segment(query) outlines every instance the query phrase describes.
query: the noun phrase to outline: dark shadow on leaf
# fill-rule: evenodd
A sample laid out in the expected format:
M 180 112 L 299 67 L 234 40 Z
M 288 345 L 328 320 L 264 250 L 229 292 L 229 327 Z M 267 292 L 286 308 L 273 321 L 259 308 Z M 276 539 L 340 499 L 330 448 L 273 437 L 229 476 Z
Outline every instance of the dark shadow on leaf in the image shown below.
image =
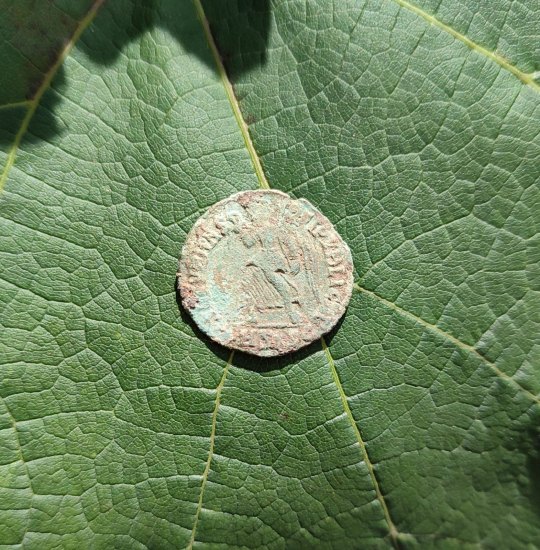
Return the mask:
M 126 44 L 135 40 L 139 35 L 156 26 L 168 32 L 181 43 L 185 51 L 196 56 L 212 69 L 216 70 L 216 64 L 197 15 L 197 24 L 192 28 L 184 23 L 192 21 L 196 10 L 193 0 L 173 4 L 162 0 L 145 0 L 123 1 L 115 0 L 102 8 L 92 26 L 92 33 L 86 33 L 78 45 L 92 60 L 105 64 L 111 64 L 120 56 Z M 242 73 L 266 62 L 266 46 L 268 41 L 270 25 L 270 0 L 203 0 L 202 4 L 213 37 L 217 45 L 221 58 L 226 66 L 232 57 L 242 59 Z M 241 37 L 236 40 L 234 49 L 230 47 L 231 37 Z
M 64 69 L 60 67 L 55 78 L 54 91 L 44 94 L 41 100 L 39 109 L 37 109 L 32 118 L 29 126 L 24 135 L 24 142 L 32 144 L 47 141 L 53 136 L 59 134 L 62 130 L 60 122 L 56 118 L 54 114 L 56 107 L 61 102 L 61 94 L 66 85 Z M 9 145 L 13 144 L 20 129 L 27 111 L 27 107 L 16 107 L 7 109 L 0 109 L 0 144 L 5 144 Z
M 20 107 L 15 108 L 5 109 L 0 109 L 0 143 L 6 143 L 10 144 L 14 142 L 16 134 L 18 132 L 26 113 L 26 108 Z
M 233 365 L 244 369 L 262 373 L 286 368 L 322 351 L 321 339 L 317 340 L 293 353 L 287 354 L 282 356 L 269 358 L 261 358 L 246 353 L 236 352 L 233 359 Z M 345 314 L 343 315 L 331 331 L 324 336 L 327 345 L 330 346 L 332 340 L 343 322 Z
M 329 348 L 335 336 L 340 329 L 340 328 L 344 321 L 347 311 L 348 307 L 342 316 L 338 321 L 331 331 L 329 331 L 324 337 L 327 345 Z
M 122 55 L 125 48 L 148 30 L 158 27 L 169 34 L 182 45 L 183 49 L 203 62 L 213 70 L 217 71 L 216 63 L 197 15 L 193 1 L 157 0 L 108 0 L 100 9 L 90 27 L 83 33 L 76 46 L 94 62 L 109 67 Z M 204 8 L 214 19 L 208 18 L 224 64 L 232 56 L 242 58 L 243 73 L 265 62 L 265 53 L 270 21 L 270 0 L 220 0 L 220 2 L 209 1 L 203 2 Z M 49 139 L 63 130 L 54 115 L 56 105 L 60 102 L 66 85 L 64 81 L 64 68 L 60 67 L 53 81 L 52 88 L 44 94 L 24 136 L 25 143 Z M 0 142 L 11 146 L 24 116 L 24 108 L 0 109 Z M 245 35 L 246 30 L 253 39 L 237 43 L 238 51 L 222 50 L 217 37 L 231 33 L 236 36 Z M 26 96 L 31 99 L 43 80 L 33 83 Z M 155 45 L 150 38 L 147 44 L 141 42 L 140 49 L 151 51 Z M 68 36 L 57 36 L 53 34 L 49 39 L 59 42 L 67 40 Z M 53 65 L 56 59 L 51 59 L 49 67 Z M 60 52 L 53 50 L 56 58 Z
M 204 8 L 215 40 L 228 73 L 229 79 L 233 82 L 242 74 L 248 72 L 253 68 L 264 65 L 267 59 L 266 54 L 269 35 L 271 10 L 269 0 L 227 0 L 223 2 L 217 2 L 213 0 L 203 0 Z M 238 28 L 242 28 L 242 33 L 238 32 Z
M 321 351 L 321 344 L 319 340 L 316 341 L 296 352 L 277 357 L 258 357 L 247 353 L 239 352 L 235 353 L 232 364 L 237 367 L 255 372 L 262 373 L 284 369 L 312 355 Z
M 181 44 L 185 51 L 196 56 L 212 69 L 216 70 L 216 64 L 198 18 L 193 0 L 182 2 L 174 2 L 159 0 L 117 0 L 113 3 L 109 0 L 95 19 L 90 32 L 85 33 L 77 46 L 94 61 L 107 65 L 112 64 L 121 54 L 127 44 L 136 40 L 138 36 L 156 26 L 169 33 Z M 266 47 L 268 40 L 270 24 L 270 0 L 208 0 L 202 2 L 208 23 L 224 64 L 232 57 L 242 58 L 242 73 L 266 62 Z M 220 41 L 219 37 L 244 36 L 246 32 L 250 39 L 236 42 L 236 49 L 225 48 L 224 43 L 231 40 Z M 193 27 L 185 24 L 193 21 L 194 15 L 197 19 L 197 24 Z
M 44 80 L 46 74 L 57 61 L 69 37 L 73 35 L 81 20 L 89 10 L 95 0 L 77 0 L 77 2 L 60 2 L 53 0 L 27 0 L 16 2 L 9 0 L 0 0 L 0 12 L 2 16 L 0 23 L 0 56 L 2 67 L 0 74 L 0 105 L 14 103 L 32 99 Z

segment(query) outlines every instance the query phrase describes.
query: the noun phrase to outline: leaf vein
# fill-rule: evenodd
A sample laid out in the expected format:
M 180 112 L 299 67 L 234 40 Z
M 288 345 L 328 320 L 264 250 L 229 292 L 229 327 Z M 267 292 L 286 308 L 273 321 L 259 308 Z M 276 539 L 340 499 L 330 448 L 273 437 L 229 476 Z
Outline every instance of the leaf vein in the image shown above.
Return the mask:
M 495 363 L 491 361 L 479 352 L 474 346 L 467 344 L 439 327 L 404 309 L 394 303 L 371 291 L 360 286 L 359 284 L 355 283 L 354 288 L 361 293 L 365 294 L 381 302 L 401 315 L 411 320 L 443 338 L 463 350 L 474 355 L 489 367 L 498 377 L 517 388 L 529 397 L 533 401 L 537 404 L 540 404 L 540 397 L 536 395 L 521 385 L 511 376 L 499 369 Z
M 321 337 L 321 345 L 327 359 L 333 379 L 340 395 L 343 407 L 352 427 L 362 454 L 363 460 L 367 468 L 378 500 L 382 509 L 387 524 L 391 541 L 394 548 L 398 549 L 400 548 L 398 540 L 399 533 L 390 515 L 388 507 L 378 482 L 373 465 L 368 455 L 366 446 L 348 403 L 348 398 L 341 383 L 333 358 L 324 338 L 325 337 Z
M 430 24 L 444 31 L 463 43 L 471 49 L 476 51 L 498 64 L 503 69 L 509 72 L 518 78 L 523 83 L 529 86 L 537 92 L 540 92 L 540 85 L 535 81 L 536 73 L 526 73 L 515 66 L 498 53 L 491 51 L 438 19 L 414 4 L 406 0 L 391 0 L 400 6 L 400 7 L 409 11 L 424 19 Z
M 263 170 L 260 160 L 250 136 L 249 129 L 242 115 L 238 101 L 235 95 L 233 87 L 229 79 L 225 68 L 216 44 L 211 32 L 210 27 L 200 0 L 193 0 L 196 12 L 201 22 L 206 39 L 216 64 L 217 70 L 229 100 L 235 118 L 243 138 L 247 150 L 249 154 L 257 177 L 261 188 L 269 189 L 270 187 Z
M 228 372 L 232 363 L 234 355 L 234 351 L 232 351 L 225 367 L 220 381 L 216 389 L 216 396 L 214 410 L 212 416 L 209 451 L 205 468 L 203 472 L 200 493 L 193 526 L 189 543 L 186 549 L 191 550 L 195 541 L 196 534 L 198 523 L 203 506 L 204 495 L 207 483 L 214 452 L 214 447 L 216 431 L 218 411 L 220 405 L 221 393 L 225 383 Z
M 0 106 L 0 110 L 4 110 L 15 108 L 24 107 L 28 107 L 32 104 L 31 100 L 22 100 L 20 101 L 13 102 L 2 104 Z

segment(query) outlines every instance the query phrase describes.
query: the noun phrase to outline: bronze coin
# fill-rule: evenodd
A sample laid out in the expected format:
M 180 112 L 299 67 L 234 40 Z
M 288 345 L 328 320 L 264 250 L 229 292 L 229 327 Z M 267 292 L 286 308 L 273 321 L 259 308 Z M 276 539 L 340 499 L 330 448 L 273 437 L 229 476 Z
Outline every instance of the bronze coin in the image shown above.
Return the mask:
M 260 356 L 276 356 L 294 351 L 307 345 L 332 329 L 344 312 L 351 297 L 353 281 L 353 266 L 350 250 L 326 217 L 305 199 L 293 199 L 283 192 L 273 190 L 242 191 L 213 205 L 195 223 L 186 240 L 179 263 L 178 286 L 184 307 L 189 311 L 199 328 L 215 341 L 225 346 Z

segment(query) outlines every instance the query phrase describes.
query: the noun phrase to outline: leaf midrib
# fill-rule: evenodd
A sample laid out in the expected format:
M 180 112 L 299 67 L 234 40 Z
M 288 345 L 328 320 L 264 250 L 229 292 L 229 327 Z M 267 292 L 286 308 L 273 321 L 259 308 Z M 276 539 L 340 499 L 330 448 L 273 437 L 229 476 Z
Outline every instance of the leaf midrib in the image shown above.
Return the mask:
M 270 187 L 262 167 L 259 156 L 256 151 L 250 136 L 248 127 L 243 117 L 239 104 L 228 76 L 218 49 L 210 29 L 209 23 L 200 0 L 193 0 L 196 12 L 203 28 L 204 34 L 215 62 L 218 73 L 225 90 L 237 123 L 241 133 L 247 150 L 250 156 L 260 187 L 264 189 L 269 189 Z
M 355 420 L 349 405 L 348 398 L 343 387 L 332 355 L 323 336 L 320 340 L 322 349 L 326 357 L 330 370 L 332 378 L 339 393 L 344 411 L 350 423 L 360 448 L 363 460 L 368 470 L 371 482 L 373 484 L 377 499 L 381 506 L 385 520 L 388 526 L 391 543 L 396 550 L 399 550 L 398 537 L 399 533 L 392 519 L 386 502 L 376 475 L 374 466 L 369 456 L 366 445 L 362 437 L 360 429 Z
M 216 388 L 216 398 L 212 415 L 210 439 L 209 449 L 207 461 L 203 472 L 198 502 L 192 529 L 189 543 L 186 550 L 191 550 L 195 541 L 198 523 L 203 506 L 204 494 L 207 483 L 213 457 L 214 453 L 215 438 L 216 432 L 218 412 L 221 398 L 221 394 L 231 365 L 234 357 L 234 349 L 230 354 L 228 361 L 223 370 L 222 376 Z
M 251 138 L 247 124 L 243 118 L 239 104 L 224 66 L 200 0 L 193 0 L 197 14 L 201 22 L 202 27 L 236 120 L 252 162 L 261 189 L 271 189 Z M 362 461 L 366 464 L 376 497 L 381 507 L 392 545 L 395 549 L 399 548 L 398 537 L 399 533 L 390 515 L 389 510 L 375 474 L 373 464 L 370 459 L 359 429 L 350 409 L 346 395 L 335 367 L 334 361 L 323 336 L 320 340 L 322 350 L 326 357 L 333 381 L 341 398 L 343 409 L 355 435 L 360 451 Z M 209 454 L 203 475 L 197 510 L 188 549 L 192 548 L 195 541 L 198 522 L 204 499 L 204 493 L 213 455 L 217 418 L 221 395 L 233 356 L 232 352 L 216 390 L 216 398 L 212 420 Z

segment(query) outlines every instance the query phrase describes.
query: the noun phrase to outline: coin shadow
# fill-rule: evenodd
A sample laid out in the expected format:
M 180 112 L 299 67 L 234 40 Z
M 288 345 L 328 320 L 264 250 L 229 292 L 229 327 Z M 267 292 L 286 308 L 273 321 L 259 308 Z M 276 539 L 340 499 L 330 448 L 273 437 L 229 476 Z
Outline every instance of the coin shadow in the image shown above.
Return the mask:
M 303 360 L 308 358 L 316 353 L 320 353 L 322 349 L 321 340 L 319 339 L 295 352 L 276 357 L 261 357 L 236 350 L 233 356 L 231 364 L 236 367 L 255 372 L 264 373 L 284 369 Z M 230 359 L 231 349 L 221 345 L 215 342 L 199 328 L 191 316 L 182 305 L 180 293 L 178 290 L 178 280 L 176 277 L 175 282 L 175 297 L 182 321 L 188 325 L 192 330 L 197 338 L 219 359 L 226 362 Z M 330 332 L 324 335 L 325 343 L 329 346 L 342 325 L 346 311 Z
M 237 351 L 234 355 L 232 363 L 234 366 L 255 372 L 264 373 L 272 371 L 284 369 L 300 362 L 322 351 L 322 344 L 321 339 L 317 339 L 310 344 L 302 348 L 295 352 L 276 357 L 259 357 L 246 353 Z M 333 339 L 339 330 L 344 320 L 346 311 L 333 328 L 333 329 L 323 336 L 327 346 L 330 346 Z

